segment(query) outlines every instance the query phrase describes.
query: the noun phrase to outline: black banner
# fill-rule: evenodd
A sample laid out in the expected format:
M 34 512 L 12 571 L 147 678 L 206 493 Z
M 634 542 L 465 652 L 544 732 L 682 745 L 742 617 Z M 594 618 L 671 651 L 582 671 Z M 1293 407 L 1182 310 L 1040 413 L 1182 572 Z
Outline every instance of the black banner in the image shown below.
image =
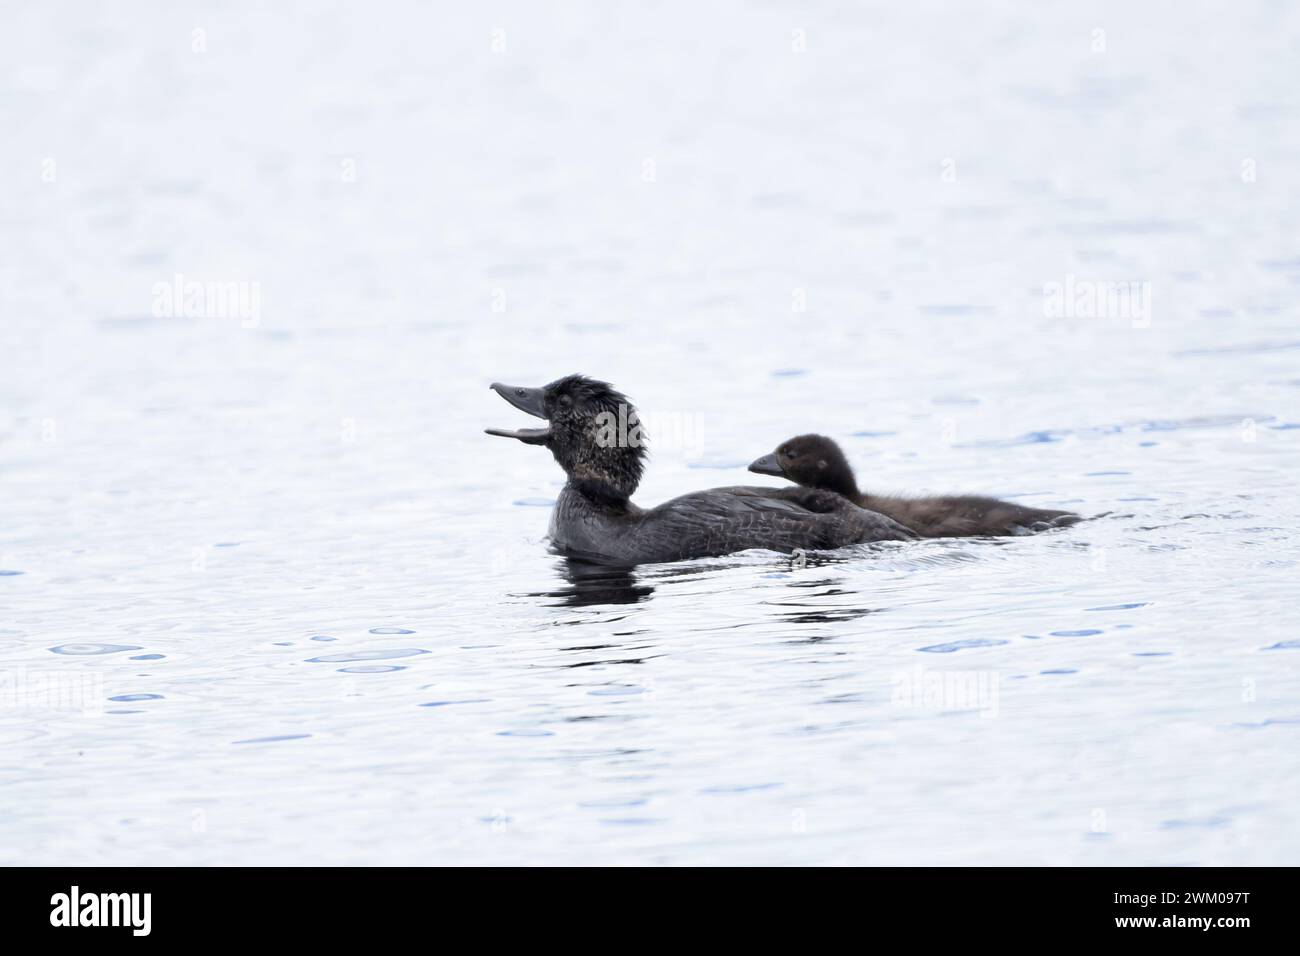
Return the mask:
M 6 871 L 0 909 L 8 940 L 33 944 L 150 945 L 151 941 L 219 943 L 262 942 L 331 945 L 366 943 L 398 930 L 430 931 L 429 946 L 461 946 L 465 931 L 495 945 L 514 939 L 537 945 L 574 932 L 587 943 L 663 939 L 666 946 L 712 934 L 730 943 L 749 937 L 768 942 L 772 932 L 851 931 L 894 940 L 988 942 L 1009 939 L 1117 940 L 1181 945 L 1196 938 L 1227 945 L 1278 938 L 1291 930 L 1294 871 L 1282 869 L 627 869 L 318 869 L 262 868 L 214 869 L 17 868 Z

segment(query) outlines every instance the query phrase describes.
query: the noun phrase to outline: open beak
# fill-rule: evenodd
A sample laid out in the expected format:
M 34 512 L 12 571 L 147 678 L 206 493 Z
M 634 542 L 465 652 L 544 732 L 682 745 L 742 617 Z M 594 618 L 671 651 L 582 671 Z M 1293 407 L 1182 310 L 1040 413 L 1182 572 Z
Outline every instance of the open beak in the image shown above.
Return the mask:
M 510 386 L 494 382 L 490 387 L 516 408 L 536 417 L 545 419 L 544 404 L 544 389 Z M 542 428 L 525 428 L 510 430 L 489 428 L 485 430 L 487 434 L 513 438 L 529 444 L 544 444 L 550 436 L 549 425 Z
M 785 477 L 785 473 L 778 462 L 775 454 L 767 454 L 757 459 L 749 465 L 748 470 L 751 472 L 779 477 Z

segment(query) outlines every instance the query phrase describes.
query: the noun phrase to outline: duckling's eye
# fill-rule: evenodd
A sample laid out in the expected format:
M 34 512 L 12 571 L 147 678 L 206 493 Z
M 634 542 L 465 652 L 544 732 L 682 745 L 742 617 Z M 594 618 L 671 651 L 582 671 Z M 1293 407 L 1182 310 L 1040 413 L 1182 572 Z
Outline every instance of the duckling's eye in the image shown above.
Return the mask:
M 562 406 L 567 407 L 571 406 L 573 402 L 572 397 L 566 394 L 560 396 L 559 401 Z

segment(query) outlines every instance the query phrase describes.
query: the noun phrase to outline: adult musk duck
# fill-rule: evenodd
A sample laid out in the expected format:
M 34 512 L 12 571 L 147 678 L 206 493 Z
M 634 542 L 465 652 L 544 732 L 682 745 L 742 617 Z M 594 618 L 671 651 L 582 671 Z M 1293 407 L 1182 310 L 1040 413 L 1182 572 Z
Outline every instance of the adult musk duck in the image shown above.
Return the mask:
M 781 444 L 774 453 L 762 456 L 748 467 L 751 472 L 787 478 L 803 487 L 836 492 L 862 507 L 886 515 L 925 537 L 952 537 L 1013 535 L 1071 525 L 1080 520 L 1080 516 L 1066 511 L 1031 508 L 987 497 L 973 496 L 932 496 L 912 498 L 872 494 L 859 491 L 853 471 L 837 443 L 822 435 L 810 434 L 793 438 Z
M 865 542 L 914 539 L 916 535 L 889 518 L 860 508 L 834 493 L 802 488 L 727 487 L 687 494 L 647 510 L 629 500 L 643 475 L 645 438 L 629 400 L 609 384 L 573 374 L 539 388 L 494 384 L 490 387 L 518 409 L 548 422 L 544 428 L 488 429 L 487 433 L 547 447 L 568 477 L 552 514 L 549 534 L 553 547 L 565 555 L 605 564 L 624 566 L 722 555 L 749 549 L 784 551 L 832 549 Z

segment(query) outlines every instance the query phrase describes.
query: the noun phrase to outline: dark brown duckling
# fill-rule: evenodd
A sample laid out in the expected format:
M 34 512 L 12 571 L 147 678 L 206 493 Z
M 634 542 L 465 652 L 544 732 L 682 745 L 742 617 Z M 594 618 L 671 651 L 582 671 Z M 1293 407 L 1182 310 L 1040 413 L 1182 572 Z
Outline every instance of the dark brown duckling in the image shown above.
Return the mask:
M 853 471 L 836 441 L 822 435 L 810 434 L 796 437 L 781 444 L 774 453 L 763 456 L 748 466 L 751 472 L 783 477 L 805 487 L 837 492 L 863 508 L 886 515 L 924 537 L 951 537 L 1015 535 L 1071 525 L 1081 520 L 1079 515 L 1065 511 L 1027 507 L 989 497 L 961 495 L 912 498 L 866 493 L 859 491 Z

